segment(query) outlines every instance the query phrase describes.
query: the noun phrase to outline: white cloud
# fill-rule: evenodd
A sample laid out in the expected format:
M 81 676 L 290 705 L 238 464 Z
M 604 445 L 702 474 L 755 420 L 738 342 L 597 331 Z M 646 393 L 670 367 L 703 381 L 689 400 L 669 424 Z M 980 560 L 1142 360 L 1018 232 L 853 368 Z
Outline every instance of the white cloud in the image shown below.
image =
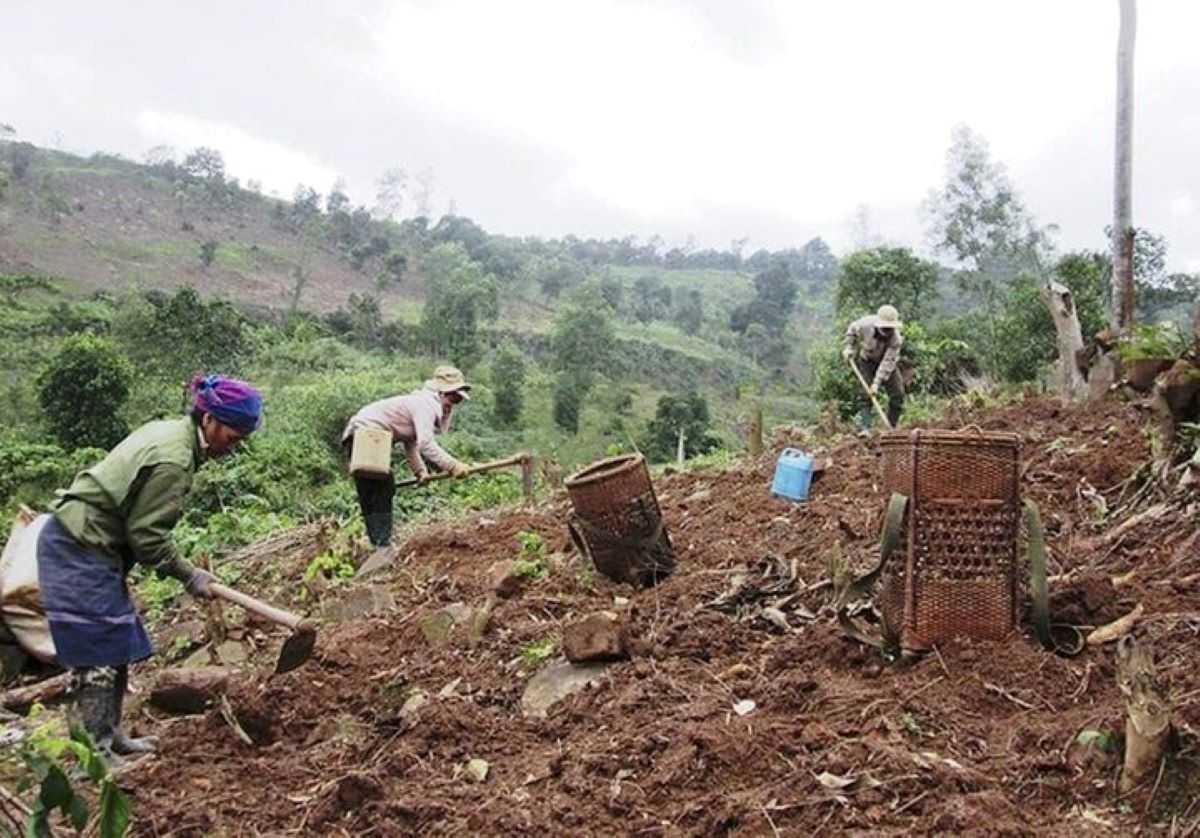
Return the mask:
M 1169 202 L 1169 211 L 1172 219 L 1188 220 L 1195 214 L 1196 206 L 1194 199 L 1189 195 L 1183 195 L 1172 198 Z
M 223 157 L 227 174 L 245 181 L 256 180 L 262 183 L 264 191 L 290 199 L 300 183 L 313 188 L 324 195 L 338 178 L 336 172 L 303 154 L 274 141 L 256 137 L 231 124 L 206 120 L 178 113 L 147 110 L 137 114 L 137 125 L 149 146 L 168 145 L 175 148 L 180 158 L 196 147 L 204 146 L 218 149 Z
M 860 204 L 914 203 L 941 180 L 944 152 L 953 126 L 964 122 L 988 139 L 997 158 L 1015 166 L 1041 151 L 1054 124 L 1094 112 L 1110 98 L 1116 23 L 1115 5 L 1101 14 L 1089 3 L 1005 3 L 985 8 L 952 0 L 930 0 L 919 5 L 859 0 L 830 3 L 780 3 L 774 6 L 778 46 L 760 60 L 740 61 L 714 50 L 685 4 L 636 4 L 605 0 L 584 4 L 537 0 L 447 0 L 434 3 L 397 3 L 375 34 L 382 63 L 390 73 L 396 93 L 518 142 L 539 146 L 569 163 L 564 181 L 554 186 L 565 195 L 597 198 L 648 219 L 706 205 L 777 213 L 810 223 L 847 216 Z

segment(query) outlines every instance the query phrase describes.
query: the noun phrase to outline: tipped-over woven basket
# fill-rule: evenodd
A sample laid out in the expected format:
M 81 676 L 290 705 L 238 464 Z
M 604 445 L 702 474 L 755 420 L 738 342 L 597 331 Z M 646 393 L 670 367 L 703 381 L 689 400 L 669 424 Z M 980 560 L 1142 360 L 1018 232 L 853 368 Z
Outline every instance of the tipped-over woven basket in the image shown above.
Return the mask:
M 581 553 L 591 559 L 598 571 L 615 580 L 640 586 L 653 585 L 672 571 L 675 563 L 674 552 L 661 513 L 645 461 L 641 454 L 632 454 L 598 461 L 568 477 L 564 482 L 575 510 L 569 524 L 572 537 Z

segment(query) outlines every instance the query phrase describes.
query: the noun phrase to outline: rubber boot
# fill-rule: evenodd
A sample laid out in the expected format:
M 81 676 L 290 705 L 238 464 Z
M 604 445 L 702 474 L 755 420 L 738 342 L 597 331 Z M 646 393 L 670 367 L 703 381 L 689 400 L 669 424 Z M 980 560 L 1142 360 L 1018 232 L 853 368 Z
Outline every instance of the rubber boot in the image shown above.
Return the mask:
M 74 669 L 73 688 L 75 705 L 80 721 L 91 736 L 96 748 L 114 770 L 123 764 L 123 760 L 113 751 L 113 741 L 118 722 L 118 699 L 116 691 L 116 670 L 110 667 Z
M 872 426 L 872 416 L 870 407 L 864 406 L 860 408 L 856 421 L 857 435 L 861 437 L 865 437 L 870 435 Z
M 365 523 L 369 540 L 374 547 L 391 547 L 392 526 L 393 522 L 392 515 L 388 513 L 373 513 L 366 516 Z
M 123 715 L 123 705 L 128 686 L 128 666 L 117 667 L 115 686 L 116 706 L 115 725 L 112 738 L 112 751 L 120 755 L 143 754 L 153 752 L 158 748 L 158 737 L 132 737 L 127 734 L 121 723 Z

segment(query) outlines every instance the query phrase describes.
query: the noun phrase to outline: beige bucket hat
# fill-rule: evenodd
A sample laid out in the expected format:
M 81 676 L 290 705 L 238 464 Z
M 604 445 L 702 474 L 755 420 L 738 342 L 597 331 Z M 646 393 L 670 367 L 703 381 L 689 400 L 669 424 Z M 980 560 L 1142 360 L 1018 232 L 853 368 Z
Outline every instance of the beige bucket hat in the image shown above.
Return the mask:
M 876 314 L 876 322 L 875 324 L 877 328 L 888 328 L 900 331 L 903 325 L 900 319 L 899 314 L 896 308 L 890 305 L 884 305 L 880 306 Z
M 472 385 L 466 381 L 462 373 L 458 368 L 448 365 L 441 365 L 435 369 L 432 377 L 426 381 L 424 386 L 440 393 L 459 392 L 464 400 L 469 399 L 469 392 Z

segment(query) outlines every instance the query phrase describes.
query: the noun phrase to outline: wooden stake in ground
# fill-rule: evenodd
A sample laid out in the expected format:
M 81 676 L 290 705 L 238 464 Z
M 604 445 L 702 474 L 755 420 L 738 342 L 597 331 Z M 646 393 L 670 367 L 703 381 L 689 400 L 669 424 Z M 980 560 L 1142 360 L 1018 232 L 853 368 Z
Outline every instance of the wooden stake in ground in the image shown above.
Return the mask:
M 1149 646 L 1142 646 L 1130 635 L 1119 640 L 1117 652 L 1117 684 L 1126 701 L 1126 739 L 1124 763 L 1119 782 L 1119 792 L 1124 795 L 1155 774 L 1164 756 L 1171 729 L 1169 704 L 1161 697 L 1154 678 L 1153 653 Z
M 753 410 L 750 423 L 749 434 L 749 452 L 752 457 L 756 458 L 762 455 L 763 451 L 763 412 L 761 407 L 758 407 Z

